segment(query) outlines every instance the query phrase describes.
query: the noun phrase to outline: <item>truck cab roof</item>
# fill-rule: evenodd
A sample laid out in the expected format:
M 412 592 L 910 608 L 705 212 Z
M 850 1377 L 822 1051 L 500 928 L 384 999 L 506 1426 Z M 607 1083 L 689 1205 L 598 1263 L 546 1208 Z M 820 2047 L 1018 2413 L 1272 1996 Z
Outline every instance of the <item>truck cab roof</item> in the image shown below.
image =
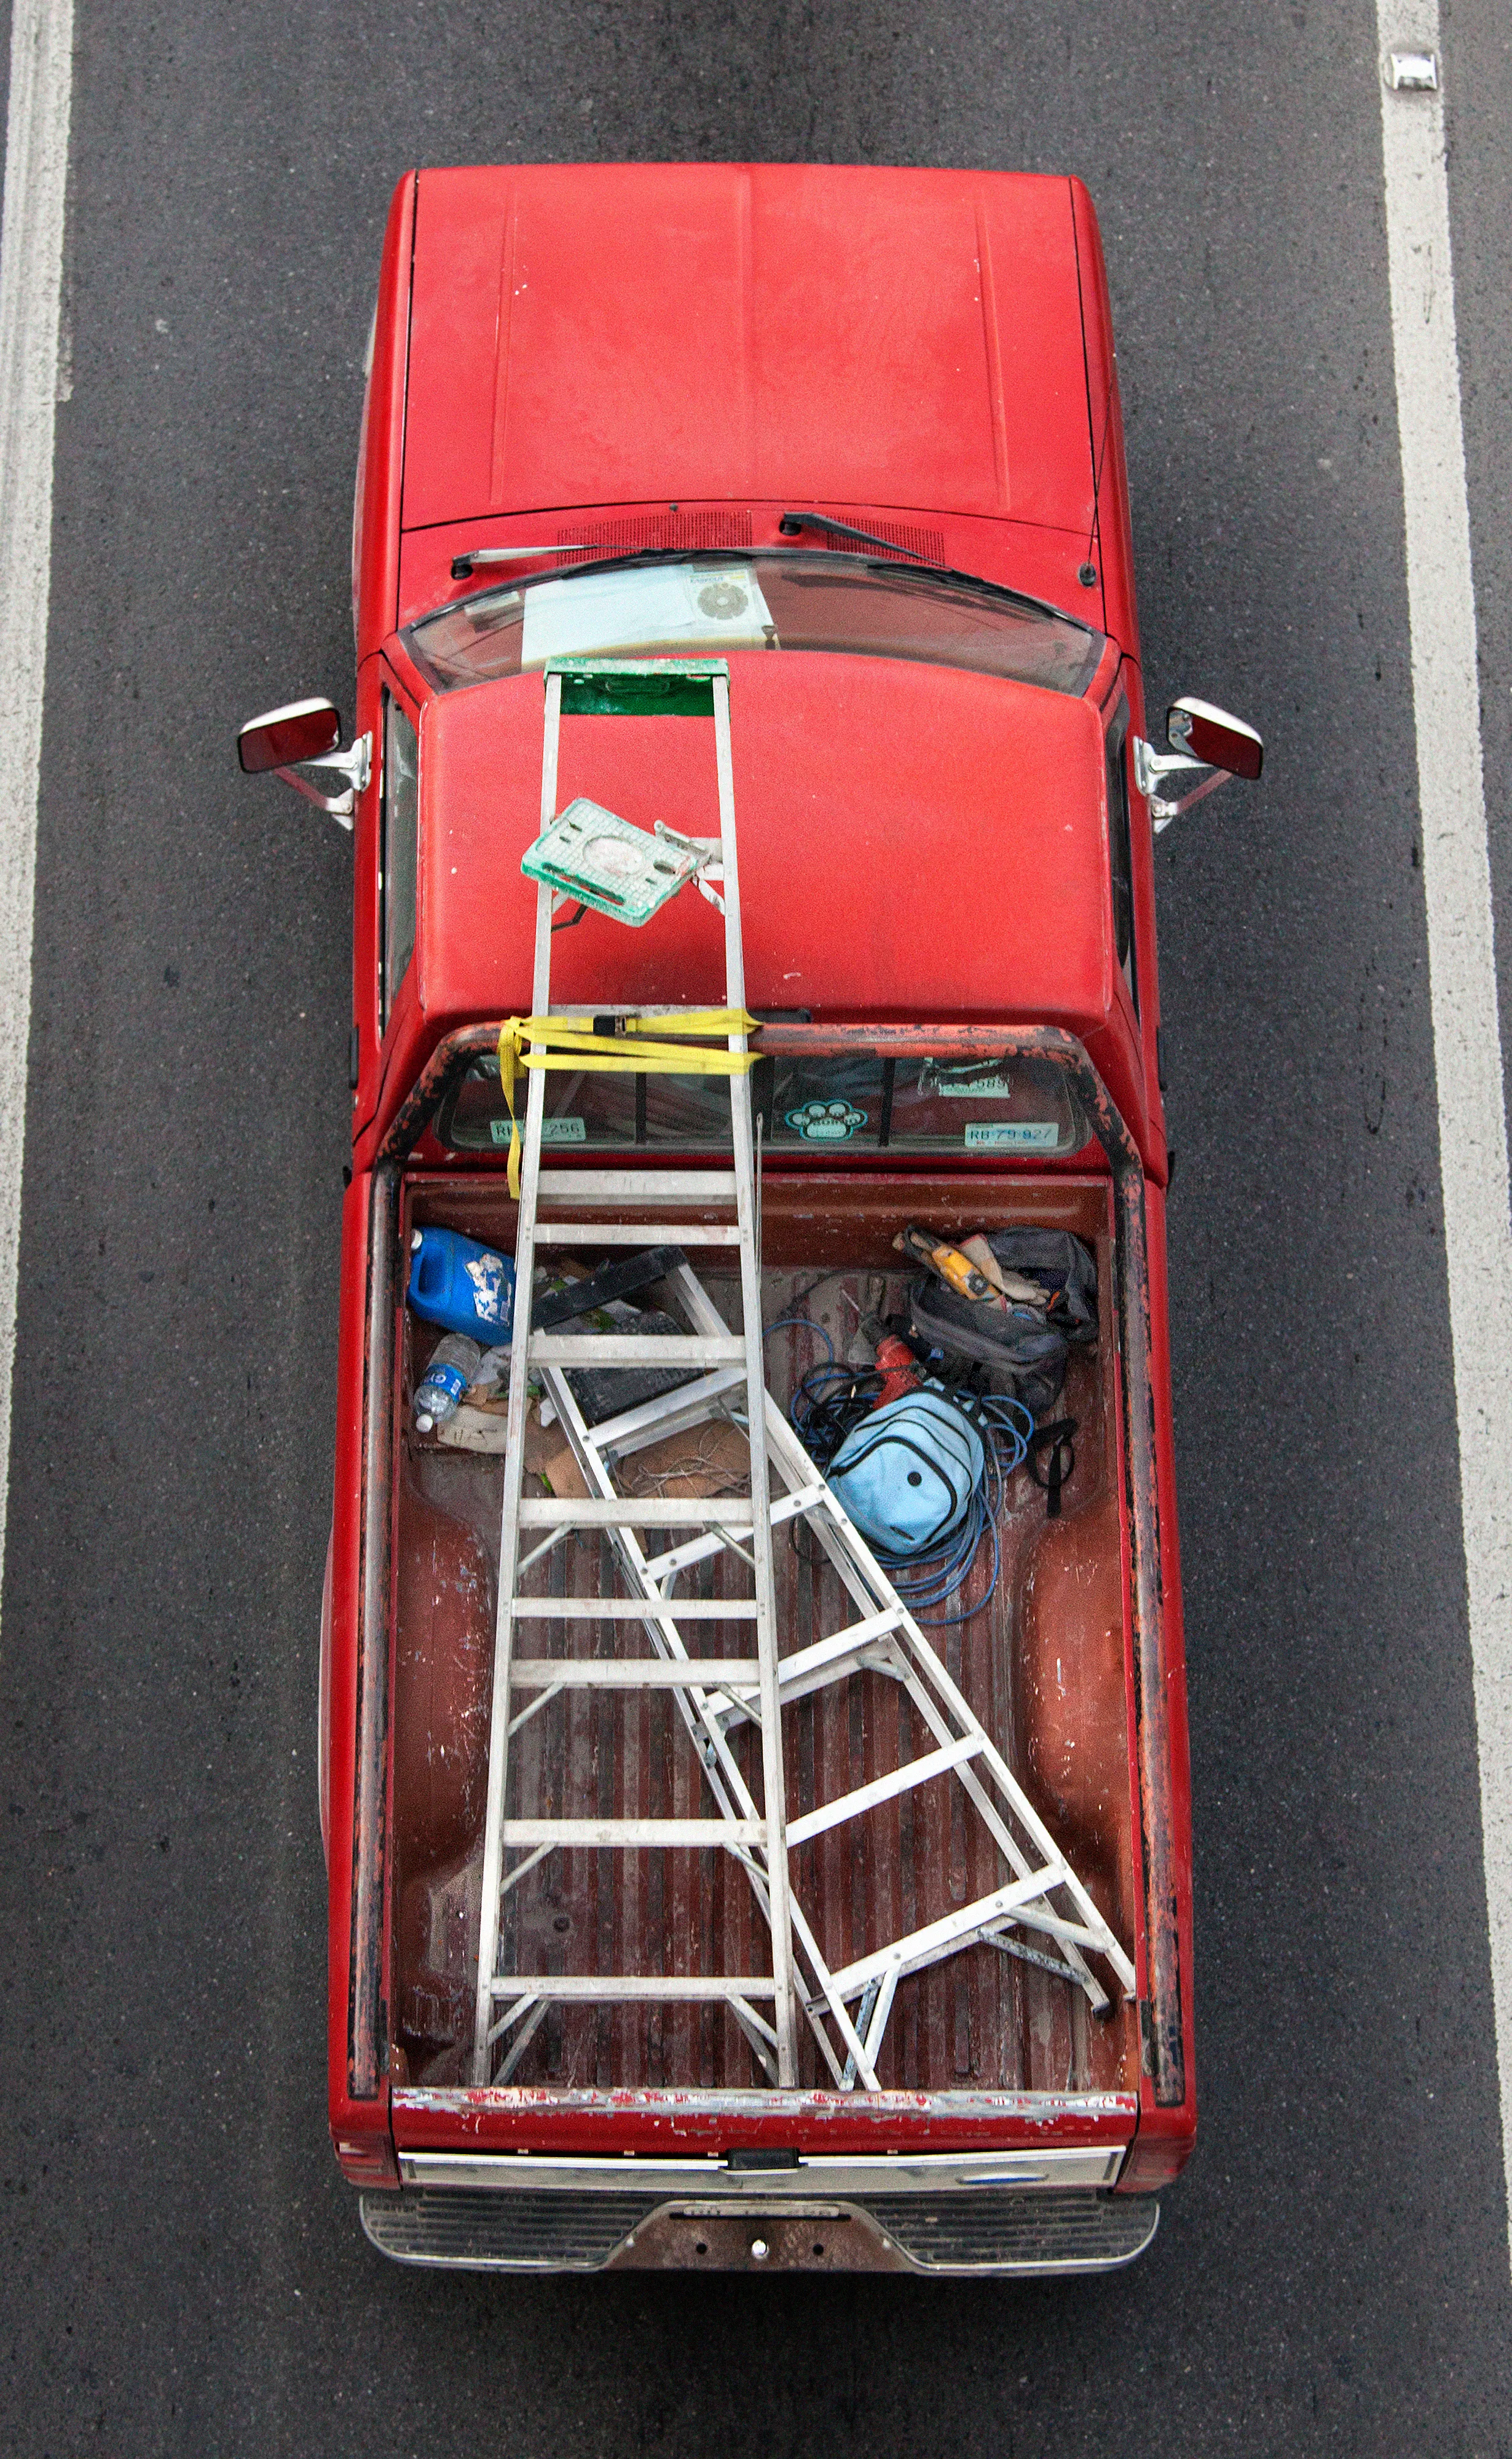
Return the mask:
M 1052 1020 L 1083 1037 L 1106 1024 L 1113 1002 L 1101 714 L 1084 702 L 975 674 L 869 658 L 800 653 L 731 656 L 731 729 L 741 829 L 748 998 L 759 1007 L 809 1010 L 816 1020 Z M 434 700 L 424 712 L 417 995 L 429 1024 L 447 1029 L 479 1016 L 528 1012 L 536 891 L 519 863 L 538 832 L 542 681 L 525 675 Z M 647 829 L 658 819 L 685 835 L 717 833 L 712 761 L 701 728 L 641 717 L 564 719 L 558 805 L 580 793 Z M 554 975 L 560 998 L 637 1003 L 715 1001 L 724 978 L 718 918 L 701 898 L 685 893 L 636 931 L 595 917 L 561 940 Z

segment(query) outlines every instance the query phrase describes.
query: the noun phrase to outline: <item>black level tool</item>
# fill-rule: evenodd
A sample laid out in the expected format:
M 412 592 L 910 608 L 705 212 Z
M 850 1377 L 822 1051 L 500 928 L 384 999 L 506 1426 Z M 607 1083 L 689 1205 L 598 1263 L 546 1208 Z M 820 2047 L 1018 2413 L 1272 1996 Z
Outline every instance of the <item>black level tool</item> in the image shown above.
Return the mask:
M 541 1332 L 590 1313 L 611 1301 L 626 1297 L 661 1280 L 687 1262 L 682 1249 L 669 1245 L 644 1250 L 605 1265 L 560 1293 L 548 1295 L 532 1308 L 531 1329 Z

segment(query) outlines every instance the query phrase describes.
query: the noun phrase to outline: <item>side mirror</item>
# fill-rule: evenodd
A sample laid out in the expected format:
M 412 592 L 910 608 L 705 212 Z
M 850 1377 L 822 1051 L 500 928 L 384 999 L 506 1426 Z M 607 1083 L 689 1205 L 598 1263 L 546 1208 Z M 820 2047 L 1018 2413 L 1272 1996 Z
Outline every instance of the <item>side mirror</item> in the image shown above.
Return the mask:
M 337 748 L 343 730 L 339 712 L 327 699 L 312 698 L 269 711 L 246 723 L 240 730 L 237 746 L 240 766 L 245 774 L 275 773 L 349 830 L 352 827 L 356 794 L 366 788 L 370 771 L 371 737 L 365 733 L 344 753 Z M 302 766 L 335 771 L 346 780 L 346 791 L 327 796 L 295 770 Z
M 248 721 L 240 730 L 237 746 L 239 762 L 243 773 L 254 774 L 279 770 L 294 764 L 318 759 L 337 748 L 343 732 L 340 715 L 332 703 L 320 697 L 285 705 Z
M 1183 696 L 1167 710 L 1167 740 L 1173 751 L 1188 753 L 1199 764 L 1214 767 L 1250 783 L 1261 776 L 1264 746 L 1256 730 L 1220 708 L 1192 696 Z
M 1132 743 L 1135 778 L 1140 791 L 1147 798 L 1155 833 L 1160 833 L 1174 818 L 1233 777 L 1251 783 L 1260 777 L 1263 764 L 1263 741 L 1254 729 L 1217 706 L 1192 696 L 1182 696 L 1167 710 L 1167 739 L 1173 749 L 1164 756 L 1139 736 Z M 1166 778 L 1203 768 L 1212 771 L 1181 799 L 1168 798 L 1155 790 Z

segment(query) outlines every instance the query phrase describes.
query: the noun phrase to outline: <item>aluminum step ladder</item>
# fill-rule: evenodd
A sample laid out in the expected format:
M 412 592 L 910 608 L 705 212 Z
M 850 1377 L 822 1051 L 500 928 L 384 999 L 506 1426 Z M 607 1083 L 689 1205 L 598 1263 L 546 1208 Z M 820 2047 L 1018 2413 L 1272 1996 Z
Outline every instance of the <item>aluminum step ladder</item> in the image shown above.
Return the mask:
M 532 1037 L 520 1179 L 472 2072 L 474 2082 L 507 2081 L 551 2004 L 722 1998 L 774 2083 L 796 2082 L 796 1995 L 792 1963 L 767 1470 L 754 1154 L 745 1031 L 729 1032 L 732 1169 L 709 1172 L 631 1166 L 560 1172 L 541 1169 L 548 1039 Z M 644 1973 L 582 1976 L 504 1974 L 498 1968 L 502 1896 L 551 1851 L 561 1848 L 686 1850 L 712 1845 L 731 1851 L 746 1869 L 770 1933 L 772 1972 L 695 1978 Z M 620 1499 L 604 1476 L 588 1503 L 523 1496 L 528 1382 L 543 1375 L 565 1397 L 570 1369 L 664 1364 L 704 1370 L 670 1399 L 741 1392 L 750 1431 L 750 1496 L 707 1506 Z M 699 1751 L 719 1809 L 716 1818 L 580 1820 L 512 1817 L 507 1809 L 511 1739 L 534 1709 L 565 1686 L 669 1687 Z M 716 1314 L 684 1335 L 642 1336 L 532 1331 L 532 1286 L 538 1245 L 658 1246 L 668 1236 L 664 1220 L 637 1227 L 571 1213 L 691 1206 L 728 1210 L 728 1221 L 677 1230 L 681 1243 L 724 1247 L 738 1252 L 745 1330 L 736 1335 Z M 559 733 L 565 689 L 569 711 L 703 713 L 713 717 L 720 836 L 700 842 L 699 888 L 724 913 L 725 1011 L 743 1019 L 745 998 L 726 665 L 723 660 L 562 660 L 546 664 L 540 834 L 556 820 Z M 679 1607 L 677 1621 L 743 1621 L 752 1628 L 754 1656 L 700 1666 L 644 1578 L 636 1528 L 705 1526 L 714 1513 L 751 1568 L 750 1598 Z M 574 1530 L 608 1530 L 630 1595 L 527 1597 L 520 1584 L 533 1564 Z M 609 1621 L 643 1628 L 653 1654 L 607 1659 L 526 1656 L 529 1634 L 542 1622 Z M 755 1802 L 704 1697 L 736 1680 L 761 1703 L 763 1802 Z M 662 1035 L 698 1030 L 699 1010 L 614 1011 L 628 1031 L 588 1064 L 644 1068 L 635 1031 L 652 1021 Z M 533 993 L 534 1019 L 550 1021 L 553 914 L 574 901 L 543 882 L 537 892 Z M 521 1532 L 544 1534 L 522 1555 Z M 541 1222 L 541 1203 L 568 1217 Z

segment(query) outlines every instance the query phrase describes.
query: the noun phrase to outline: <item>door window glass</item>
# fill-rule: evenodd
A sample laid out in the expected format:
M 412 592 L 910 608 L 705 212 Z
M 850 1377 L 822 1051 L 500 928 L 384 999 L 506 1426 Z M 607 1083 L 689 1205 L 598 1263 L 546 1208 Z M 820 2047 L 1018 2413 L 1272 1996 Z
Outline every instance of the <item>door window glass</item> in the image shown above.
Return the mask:
M 1126 759 L 1127 705 L 1121 703 L 1106 737 L 1106 763 L 1110 877 L 1115 952 L 1137 1014 L 1139 1005 L 1134 925 L 1130 807 Z
M 380 985 L 380 1028 L 386 1030 L 395 998 L 413 954 L 416 932 L 418 827 L 418 742 L 415 727 L 400 704 L 387 691 L 384 697 L 380 899 L 381 980 Z

